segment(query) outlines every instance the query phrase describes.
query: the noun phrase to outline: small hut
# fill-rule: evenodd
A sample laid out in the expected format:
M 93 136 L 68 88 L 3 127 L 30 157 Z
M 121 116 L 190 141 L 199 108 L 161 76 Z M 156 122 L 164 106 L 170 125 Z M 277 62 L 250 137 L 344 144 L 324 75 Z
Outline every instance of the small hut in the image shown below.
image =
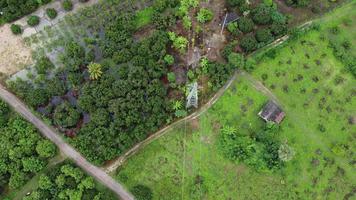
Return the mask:
M 283 119 L 284 119 L 285 115 L 285 114 L 281 108 L 273 101 L 270 100 L 263 108 L 258 114 L 259 116 L 267 122 L 273 122 L 279 124 L 280 124 Z

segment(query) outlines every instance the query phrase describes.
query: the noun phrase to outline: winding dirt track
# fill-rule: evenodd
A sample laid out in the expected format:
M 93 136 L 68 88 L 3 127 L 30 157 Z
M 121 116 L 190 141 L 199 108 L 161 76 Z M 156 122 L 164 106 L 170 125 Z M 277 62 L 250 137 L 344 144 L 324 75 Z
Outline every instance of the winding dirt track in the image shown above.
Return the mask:
M 197 111 L 184 118 L 177 121 L 161 129 L 150 136 L 143 141 L 138 143 L 132 148 L 124 154 L 116 159 L 115 161 L 108 166 L 102 168 L 108 173 L 112 173 L 113 172 L 119 167 L 130 157 L 146 146 L 153 141 L 157 139 L 166 133 L 168 133 L 168 129 L 169 130 L 174 127 L 178 124 L 185 121 L 189 121 L 195 119 L 200 116 L 208 110 L 224 93 L 231 85 L 237 77 L 238 76 L 240 72 L 236 71 L 234 74 L 226 84 L 204 105 Z
M 13 94 L 8 91 L 0 84 L 0 97 L 12 107 L 14 108 L 14 110 L 20 114 L 27 120 L 31 123 L 47 138 L 57 145 L 57 146 L 67 157 L 71 159 L 80 167 L 100 182 L 117 194 L 121 199 L 126 200 L 133 200 L 134 198 L 130 193 L 126 191 L 124 187 L 119 183 L 117 182 L 111 177 L 101 169 L 95 166 L 90 163 L 78 152 L 74 148 L 68 144 L 52 129 L 30 111 L 30 109 L 23 103 Z

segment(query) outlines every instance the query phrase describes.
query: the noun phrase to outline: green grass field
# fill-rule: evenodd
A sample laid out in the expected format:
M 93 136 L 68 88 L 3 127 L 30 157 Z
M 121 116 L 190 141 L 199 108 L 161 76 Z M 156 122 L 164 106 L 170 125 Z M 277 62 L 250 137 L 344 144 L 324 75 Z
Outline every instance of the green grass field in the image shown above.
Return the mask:
M 263 58 L 252 75 L 256 81 L 262 82 L 277 98 L 286 113 L 286 117 L 281 126 L 280 138 L 291 146 L 296 153 L 294 159 L 286 164 L 284 168 L 275 172 L 257 172 L 241 164 L 232 163 L 223 157 L 217 148 L 216 141 L 221 126 L 226 125 L 236 126 L 240 134 L 253 133 L 261 130 L 265 123 L 256 115 L 268 98 L 254 87 L 251 80 L 242 75 L 208 112 L 195 121 L 183 123 L 146 147 L 131 158 L 118 172 L 116 177 L 130 188 L 137 184 L 145 184 L 153 190 L 154 199 L 341 199 L 352 196 L 356 183 L 355 162 L 355 141 L 356 129 L 351 119 L 356 117 L 355 80 L 344 68 L 343 64 L 337 60 L 328 44 L 329 38 L 334 37 L 328 30 L 337 24 L 340 28 L 337 39 L 351 41 L 353 49 L 356 45 L 355 31 L 356 27 L 355 3 L 350 3 L 321 19 L 321 27 L 319 31 L 314 30 L 278 49 L 275 58 Z

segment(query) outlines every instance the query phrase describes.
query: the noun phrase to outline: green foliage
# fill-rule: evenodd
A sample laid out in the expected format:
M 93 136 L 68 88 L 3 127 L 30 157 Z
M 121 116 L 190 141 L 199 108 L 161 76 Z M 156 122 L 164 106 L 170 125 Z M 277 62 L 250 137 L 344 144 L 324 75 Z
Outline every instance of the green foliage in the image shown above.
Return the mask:
M 36 146 L 46 140 L 42 139 L 37 131 L 31 124 L 20 118 L 13 113 L 11 113 L 7 106 L 0 102 L 0 114 L 10 115 L 8 122 L 0 127 L 0 141 L 5 145 L 0 145 L 0 177 L 2 177 L 2 181 L 0 181 L 0 189 L 8 185 L 12 189 L 16 189 L 24 185 L 34 174 L 42 169 L 46 166 L 48 157 L 44 158 L 36 150 Z
M 62 3 L 62 8 L 66 11 L 71 11 L 73 8 L 73 4 L 71 0 L 64 0 Z
M 174 57 L 171 55 L 167 54 L 166 56 L 165 54 L 164 60 L 167 64 L 168 65 L 173 65 L 175 60 L 174 61 Z
M 41 199 L 55 198 L 56 199 L 77 199 L 86 200 L 90 199 L 99 200 L 114 200 L 118 198 L 110 192 L 100 189 L 92 177 L 90 177 L 82 172 L 81 169 L 66 161 L 64 163 L 57 165 L 53 168 L 49 170 L 44 174 L 40 176 L 38 184 L 40 186 L 31 194 L 36 193 L 36 200 Z
M 255 51 L 253 50 L 257 49 L 257 41 L 254 36 L 250 35 L 243 37 L 240 43 L 241 48 L 245 51 L 248 52 Z
M 39 156 L 43 158 L 50 158 L 55 156 L 56 152 L 56 146 L 51 142 L 47 140 L 42 140 L 38 142 L 36 146 L 36 151 Z
M 183 22 L 183 27 L 187 30 L 189 30 L 192 26 L 192 22 L 189 16 L 185 16 L 182 18 Z
M 206 8 L 201 8 L 198 13 L 197 16 L 197 21 L 201 23 L 205 23 L 211 21 L 213 18 L 213 12 L 210 10 Z
M 242 54 L 232 52 L 228 57 L 228 63 L 233 67 L 237 69 L 238 68 L 242 68 L 244 65 L 244 59 L 243 55 L 240 55 Z
M 90 77 L 92 80 L 96 80 L 100 78 L 102 75 L 103 74 L 102 69 L 102 65 L 97 63 L 93 63 L 93 62 L 88 65 L 88 71 L 90 75 Z
M 271 29 L 270 27 L 272 34 L 273 32 L 273 35 L 278 37 L 279 36 L 283 35 L 287 33 L 287 26 L 284 24 L 273 23 L 271 26 Z
M 170 84 L 175 84 L 176 82 L 176 76 L 174 72 L 170 72 L 167 74 L 167 78 Z
M 135 197 L 135 199 L 140 200 L 151 200 L 153 199 L 153 195 L 152 190 L 148 187 L 144 185 L 138 184 L 140 185 L 136 185 L 130 190 L 131 192 Z
M 271 32 L 268 28 L 264 28 L 266 29 L 260 29 L 256 31 L 256 38 L 258 42 L 261 42 L 266 44 L 271 42 L 275 39 L 274 38 Z
M 57 11 L 53 8 L 47 8 L 46 11 L 46 15 L 51 19 L 55 19 L 57 16 Z
M 54 68 L 55 67 L 53 63 L 52 63 L 48 57 L 41 57 L 37 62 L 35 66 L 35 68 L 38 74 L 46 74 L 48 71 L 49 70 Z
M 270 7 L 263 4 L 258 5 L 256 8 L 252 10 L 251 15 L 252 13 L 252 18 L 255 23 L 263 25 L 268 24 L 272 21 L 272 15 L 273 9 Z
M 285 162 L 287 162 L 293 159 L 293 158 L 295 154 L 295 153 L 291 147 L 286 144 L 281 144 L 280 148 L 278 150 L 278 155 L 279 159 Z
M 20 25 L 15 24 L 11 24 L 11 28 L 10 26 L 12 32 L 14 35 L 18 35 L 22 33 L 22 29 Z
M 35 11 L 40 5 L 42 5 L 46 4 L 50 2 L 50 0 L 44 0 L 40 1 L 34 0 L 24 0 L 20 1 L 16 0 L 3 0 L 1 1 L 0 2 L 0 9 L 2 12 L 2 14 L 0 18 L 0 22 L 2 19 L 6 22 L 11 22 L 16 20 Z
M 239 30 L 243 32 L 243 33 L 247 33 L 252 31 L 254 27 L 254 23 L 253 22 L 250 18 L 244 17 L 243 17 L 238 20 L 238 26 Z
M 218 63 L 216 62 L 210 62 L 208 67 L 208 71 L 209 81 L 211 84 L 212 90 L 215 91 L 222 87 L 225 83 L 231 76 L 233 72 L 236 67 L 231 65 Z
M 226 45 L 222 51 L 222 56 L 227 60 L 229 55 L 233 52 L 234 52 L 234 51 L 238 44 L 237 40 L 235 40 L 231 42 Z
M 169 32 L 168 35 L 169 35 L 169 39 L 173 42 L 173 47 L 178 50 L 179 50 L 180 53 L 184 53 L 186 50 L 187 46 L 189 42 L 188 41 L 185 37 L 181 36 L 177 36 L 174 32 Z
M 238 23 L 236 22 L 231 22 L 233 23 L 229 23 L 227 27 L 227 29 L 231 34 L 236 36 L 236 34 L 237 36 L 240 32 L 238 28 Z
M 34 15 L 30 16 L 27 20 L 27 24 L 32 27 L 37 26 L 40 22 L 40 18 L 37 16 Z
M 285 0 L 288 5 L 293 6 L 304 7 L 308 5 L 310 1 L 311 0 Z
M 72 106 L 67 102 L 65 102 L 56 107 L 56 108 L 54 112 L 53 120 L 55 124 L 56 125 L 61 127 L 66 128 L 74 127 L 80 119 L 81 115 L 77 109 Z

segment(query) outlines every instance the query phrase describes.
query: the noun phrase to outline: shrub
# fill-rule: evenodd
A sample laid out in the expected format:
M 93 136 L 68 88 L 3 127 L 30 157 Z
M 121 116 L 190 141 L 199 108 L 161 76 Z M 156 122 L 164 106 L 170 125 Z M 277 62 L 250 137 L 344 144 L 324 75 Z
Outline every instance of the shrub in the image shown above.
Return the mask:
M 244 51 L 249 52 L 250 52 L 256 49 L 257 47 L 257 41 L 254 36 L 250 35 L 247 36 L 243 38 L 242 39 L 240 43 L 241 49 L 242 47 Z
M 50 58 L 45 57 L 41 57 L 43 58 L 40 58 L 37 62 L 35 66 L 35 68 L 38 74 L 46 74 L 47 70 L 49 69 L 53 69 L 55 67 L 53 63 L 48 59 Z
M 263 25 L 265 24 L 269 24 L 271 21 L 272 8 L 267 6 L 263 4 L 260 4 L 259 6 L 252 10 L 251 15 L 252 13 L 252 18 L 255 23 Z
M 228 62 L 231 66 L 232 64 L 232 67 L 237 68 L 243 67 L 244 63 L 244 59 L 243 55 L 240 55 L 242 54 L 232 52 L 228 57 Z
M 56 126 L 57 125 L 61 127 L 66 128 L 67 128 L 75 126 L 79 120 L 81 115 L 80 114 L 77 109 L 72 107 L 69 103 L 65 102 L 65 103 L 60 104 L 55 110 L 53 119 Z
M 29 17 L 27 21 L 28 25 L 33 27 L 36 26 L 40 23 L 40 18 L 37 16 L 33 15 Z
M 258 42 L 268 43 L 272 41 L 274 40 L 272 39 L 274 39 L 272 34 L 270 30 L 266 28 L 265 29 L 261 29 L 257 30 L 256 34 L 256 38 Z
M 47 8 L 46 11 L 47 16 L 51 19 L 53 19 L 57 17 L 57 11 L 53 8 Z
M 64 0 L 62 4 L 63 9 L 66 11 L 71 11 L 73 9 L 73 5 L 71 0 Z
M 236 47 L 238 43 L 237 41 L 233 41 L 231 42 L 225 46 L 223 50 L 222 51 L 222 56 L 227 60 L 229 55 L 233 52 L 234 52 L 234 50 Z
M 239 19 L 238 22 L 238 26 L 239 30 L 243 32 L 243 33 L 247 33 L 252 31 L 254 27 L 254 24 L 252 20 L 248 18 L 244 17 L 243 17 Z
M 198 22 L 203 23 L 205 23 L 212 20 L 213 18 L 213 12 L 210 10 L 205 8 L 201 8 L 199 12 L 198 13 L 197 18 Z
M 273 33 L 274 36 L 280 36 L 286 34 L 288 29 L 287 30 L 287 26 L 285 24 L 281 24 L 276 23 L 272 24 L 271 28 L 270 28 L 272 33 Z
M 153 195 L 152 191 L 149 187 L 142 185 L 139 184 L 139 185 L 134 186 L 131 190 L 132 193 L 135 197 L 135 199 L 140 200 L 149 200 L 153 199 Z
M 174 57 L 171 55 L 167 54 L 166 56 L 165 54 L 164 60 L 166 63 L 166 64 L 170 65 L 174 64 Z
M 233 23 L 229 23 L 227 26 L 227 29 L 232 35 L 237 36 L 240 32 L 238 28 L 238 26 L 237 22 L 231 22 Z
M 22 33 L 22 29 L 20 25 L 14 24 L 12 24 L 10 28 L 11 28 L 11 30 L 14 35 L 18 35 Z

